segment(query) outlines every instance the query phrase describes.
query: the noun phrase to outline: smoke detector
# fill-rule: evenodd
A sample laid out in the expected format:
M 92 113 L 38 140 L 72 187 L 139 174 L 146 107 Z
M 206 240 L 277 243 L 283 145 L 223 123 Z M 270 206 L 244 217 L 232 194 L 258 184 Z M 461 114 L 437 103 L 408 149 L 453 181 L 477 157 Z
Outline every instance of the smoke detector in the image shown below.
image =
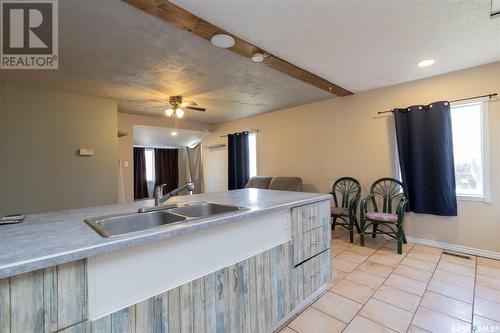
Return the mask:
M 262 53 L 256 52 L 258 53 L 254 53 L 251 58 L 252 60 L 253 61 L 259 63 L 257 62 L 262 62 L 264 59 L 264 55 Z

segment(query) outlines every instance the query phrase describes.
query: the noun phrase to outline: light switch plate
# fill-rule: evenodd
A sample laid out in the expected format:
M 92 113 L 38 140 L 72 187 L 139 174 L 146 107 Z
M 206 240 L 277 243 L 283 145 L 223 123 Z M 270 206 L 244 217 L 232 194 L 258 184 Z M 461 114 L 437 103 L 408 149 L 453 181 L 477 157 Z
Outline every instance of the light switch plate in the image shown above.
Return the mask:
M 89 148 L 80 148 L 79 151 L 79 155 L 82 156 L 93 156 L 94 154 L 94 150 Z

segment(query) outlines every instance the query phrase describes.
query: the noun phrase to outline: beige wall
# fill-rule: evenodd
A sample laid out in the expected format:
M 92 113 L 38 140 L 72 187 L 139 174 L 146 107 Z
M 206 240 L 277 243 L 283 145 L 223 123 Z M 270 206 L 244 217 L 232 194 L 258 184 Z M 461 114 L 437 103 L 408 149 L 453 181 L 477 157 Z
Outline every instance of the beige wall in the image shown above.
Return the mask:
M 257 128 L 258 175 L 289 176 L 299 176 L 303 178 L 306 191 L 328 192 L 331 181 L 343 176 L 352 176 L 360 180 L 365 194 L 371 182 L 381 177 L 394 175 L 394 131 L 392 118 L 375 118 L 377 111 L 446 99 L 450 100 L 500 91 L 500 62 L 431 78 L 365 92 L 342 98 L 338 98 L 217 125 L 213 134 L 204 141 L 204 145 L 226 142 L 219 135 Z M 443 217 L 410 214 L 406 220 L 406 233 L 411 236 L 488 250 L 500 252 L 500 165 L 500 101 L 489 104 L 491 189 L 492 203 L 459 201 L 459 217 Z M 227 189 L 227 149 L 204 149 L 205 180 L 207 193 Z
M 120 161 L 120 165 L 118 177 L 118 189 L 120 202 L 130 202 L 134 201 L 133 190 L 133 125 L 140 125 L 157 127 L 174 128 L 173 121 L 170 119 L 147 116 L 143 116 L 132 114 L 118 113 L 118 130 L 128 134 L 118 139 L 118 149 Z M 197 131 L 212 131 L 213 125 L 182 120 L 178 125 L 178 128 L 183 129 Z M 179 156 L 180 175 L 179 173 L 180 182 L 186 181 L 187 173 L 185 163 L 187 163 L 187 153 L 183 152 Z M 181 168 L 181 163 L 185 166 Z
M 0 215 L 15 213 L 33 213 L 117 203 L 117 119 L 117 105 L 114 101 L 41 89 L 9 85 L 1 82 L 0 89 Z M 94 148 L 94 157 L 81 157 L 76 154 L 78 148 Z

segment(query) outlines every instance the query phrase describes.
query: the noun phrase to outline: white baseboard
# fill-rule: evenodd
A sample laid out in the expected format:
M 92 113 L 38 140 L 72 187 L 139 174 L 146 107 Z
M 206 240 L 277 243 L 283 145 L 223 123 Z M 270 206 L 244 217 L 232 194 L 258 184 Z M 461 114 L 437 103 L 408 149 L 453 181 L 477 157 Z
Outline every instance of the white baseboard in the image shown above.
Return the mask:
M 500 260 L 500 253 L 492 251 L 485 250 L 469 247 L 458 245 L 441 242 L 437 241 L 424 239 L 407 236 L 408 242 L 440 248 L 447 250 L 469 254 L 493 259 Z

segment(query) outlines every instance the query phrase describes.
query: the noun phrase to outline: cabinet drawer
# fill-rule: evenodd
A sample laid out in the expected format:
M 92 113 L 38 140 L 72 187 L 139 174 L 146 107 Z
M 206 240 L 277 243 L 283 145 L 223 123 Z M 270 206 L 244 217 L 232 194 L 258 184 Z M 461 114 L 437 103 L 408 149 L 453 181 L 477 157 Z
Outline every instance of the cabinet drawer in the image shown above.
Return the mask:
M 293 237 L 294 255 L 294 265 L 297 265 L 302 262 L 322 252 L 330 247 L 331 230 L 329 223 L 313 230 L 296 235 Z
M 298 306 L 302 301 L 308 297 L 319 288 L 328 282 L 330 275 L 331 266 L 330 251 L 328 248 L 327 250 L 307 261 L 292 269 L 292 284 L 291 301 L 294 306 Z
M 324 225 L 328 225 L 330 222 L 330 201 L 323 201 L 321 202 L 298 207 L 292 208 L 292 235 L 296 235 L 302 233 L 318 228 Z

